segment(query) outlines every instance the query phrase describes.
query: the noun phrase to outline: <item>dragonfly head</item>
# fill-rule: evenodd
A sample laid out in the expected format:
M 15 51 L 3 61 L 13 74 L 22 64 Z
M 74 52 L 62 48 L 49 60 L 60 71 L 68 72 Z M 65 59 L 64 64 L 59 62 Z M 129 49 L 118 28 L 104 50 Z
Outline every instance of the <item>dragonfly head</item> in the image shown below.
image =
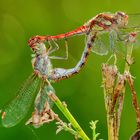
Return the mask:
M 45 42 L 45 37 L 40 36 L 36 35 L 38 36 L 34 36 L 29 39 L 28 44 L 32 50 L 33 47 L 34 49 L 34 47 L 37 43 L 44 42 Z
M 33 36 L 35 37 L 31 37 L 28 42 L 28 45 L 31 47 L 29 48 L 34 48 L 34 45 L 39 42 L 39 40 L 38 36 Z
M 116 12 L 114 17 L 117 23 L 118 28 L 122 28 L 126 26 L 128 22 L 128 15 L 123 12 Z

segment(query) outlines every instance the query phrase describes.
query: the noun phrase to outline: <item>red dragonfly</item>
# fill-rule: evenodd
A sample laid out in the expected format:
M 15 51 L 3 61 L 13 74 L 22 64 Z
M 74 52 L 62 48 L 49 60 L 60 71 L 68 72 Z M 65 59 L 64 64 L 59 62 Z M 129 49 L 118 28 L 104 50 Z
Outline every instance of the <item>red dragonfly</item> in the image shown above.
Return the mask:
M 120 26 L 128 28 L 138 28 L 139 24 L 140 14 L 134 14 L 128 15 L 123 12 L 116 12 L 115 14 L 107 13 L 101 13 L 94 17 L 84 24 L 76 29 L 66 33 L 62 34 L 55 35 L 53 36 L 49 35 L 43 36 L 37 36 L 39 35 L 30 38 L 28 42 L 28 44 L 32 49 L 34 45 L 35 44 L 40 42 L 44 42 L 53 40 L 66 39 L 73 36 L 78 35 L 89 34 L 89 32 L 93 30 L 95 31 L 97 27 L 99 28 L 100 26 L 101 30 L 108 30 L 110 25 L 114 24 L 115 27 L 117 23 L 118 25 L 120 21 L 121 22 Z M 99 30 L 98 28 L 97 30 Z
M 37 36 L 39 35 L 30 38 L 28 42 L 28 44 L 32 49 L 34 45 L 35 44 L 41 42 L 49 41 L 52 40 L 65 39 L 72 36 L 76 35 L 89 34 L 90 31 L 94 29 L 93 28 L 97 26 L 102 28 L 100 29 L 103 30 L 108 30 L 109 26 L 113 24 L 114 24 L 114 26 L 120 22 L 121 20 L 121 25 L 119 25 L 124 27 L 124 24 L 127 24 L 128 19 L 128 15 L 122 12 L 116 12 L 115 14 L 105 13 L 103 13 L 99 14 L 91 19 L 83 25 L 74 30 L 71 31 L 66 33 L 53 36 L 48 35 L 46 36 Z M 122 23 L 122 19 L 124 20 Z M 115 22 L 117 21 L 118 23 Z

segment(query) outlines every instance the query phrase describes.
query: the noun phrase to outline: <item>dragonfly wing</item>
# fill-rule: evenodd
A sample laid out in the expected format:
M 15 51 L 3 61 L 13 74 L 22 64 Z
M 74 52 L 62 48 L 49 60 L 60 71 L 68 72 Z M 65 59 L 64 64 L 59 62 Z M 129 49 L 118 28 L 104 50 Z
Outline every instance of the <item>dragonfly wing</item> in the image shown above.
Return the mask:
M 136 33 L 136 37 L 134 42 L 133 43 L 134 49 L 139 48 L 140 46 L 140 25 L 138 29 L 138 27 L 133 27 L 135 28 L 131 27 L 133 28 L 129 27 L 131 28 L 124 28 L 119 30 L 118 32 L 119 38 L 121 41 L 119 42 L 128 42 L 126 41 L 130 39 L 127 39 L 131 36 L 130 35 L 134 34 L 134 37 Z
M 19 91 L 18 94 L 8 105 L 4 107 L 2 114 L 2 125 L 5 127 L 10 127 L 14 126 L 20 122 L 27 114 L 32 104 L 35 97 L 35 96 L 40 84 L 40 80 L 37 76 L 36 77 L 33 73 L 27 80 Z
M 140 13 L 135 13 L 137 14 L 129 14 L 128 22 L 127 27 L 130 28 L 139 28 L 140 30 Z
M 123 30 L 125 29 L 117 31 L 112 31 L 110 34 L 110 47 L 112 51 L 117 51 L 117 53 L 121 53 L 121 55 L 125 55 L 126 53 L 126 46 L 129 41 L 131 42 L 132 41 L 134 48 L 136 48 L 140 46 L 140 36 L 138 32 L 132 31 L 128 29 Z M 136 38 L 135 36 L 136 33 Z M 134 42 L 133 40 L 134 38 Z
M 44 106 L 47 100 L 49 103 L 51 107 L 53 103 L 52 102 L 48 97 L 48 94 L 51 90 L 54 94 L 55 92 L 54 88 L 50 85 L 49 86 L 46 82 L 44 83 L 43 84 L 35 100 L 35 107 L 38 111 L 40 113 L 43 111 L 44 107 Z
M 53 103 L 48 96 L 49 91 L 50 92 L 53 92 L 55 95 L 55 91 L 53 87 L 49 84 L 45 82 L 42 83 L 44 84 L 42 84 L 37 96 L 35 100 L 34 107 L 34 112 L 32 116 L 26 123 L 26 125 L 29 124 L 33 124 L 34 127 L 38 127 L 42 125 L 42 124 L 53 120 L 54 119 L 49 119 L 52 118 L 53 118 L 50 113 L 52 111 L 51 108 Z
M 115 46 L 117 39 L 117 33 L 115 31 L 111 31 L 110 34 L 110 47 L 112 50 Z
M 108 50 L 105 43 L 103 41 L 101 37 L 100 38 L 100 34 L 93 44 L 92 51 L 93 52 L 99 55 L 107 55 L 108 54 Z
M 96 40 L 95 41 L 93 45 L 92 52 L 93 52 L 99 55 L 107 55 L 109 51 L 110 51 L 114 53 L 114 51 L 124 51 L 123 49 L 125 48 L 121 46 L 124 46 L 124 41 L 126 37 L 126 33 L 125 35 L 122 31 L 120 32 L 119 30 L 119 32 L 115 30 L 111 30 L 110 32 L 105 32 L 107 31 L 99 33 Z
M 120 49 L 119 48 L 121 44 L 122 39 L 123 38 L 120 32 L 115 32 L 117 31 L 112 30 L 109 35 L 110 48 L 111 52 L 115 53 L 113 52 Z M 119 41 L 120 39 L 121 41 Z M 122 47 L 123 46 L 121 46 L 121 47 Z

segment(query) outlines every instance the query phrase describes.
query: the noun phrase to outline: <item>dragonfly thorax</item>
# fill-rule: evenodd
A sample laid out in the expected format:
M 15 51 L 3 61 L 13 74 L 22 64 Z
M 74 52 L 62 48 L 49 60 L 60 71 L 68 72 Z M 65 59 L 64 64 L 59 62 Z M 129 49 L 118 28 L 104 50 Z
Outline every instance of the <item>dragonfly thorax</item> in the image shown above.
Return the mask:
M 35 53 L 32 59 L 32 65 L 35 72 L 39 74 L 40 77 L 49 77 L 47 76 L 51 75 L 52 71 L 52 65 L 48 55 L 47 52 L 45 44 L 41 43 L 39 44 L 37 44 L 36 48 L 35 46 L 36 50 L 35 52 L 34 50 Z
M 37 43 L 33 45 L 32 49 L 35 55 L 46 55 L 47 53 L 45 44 L 40 42 L 41 43 Z
M 103 31 L 108 30 L 106 31 L 115 30 L 118 28 L 122 28 L 126 26 L 128 22 L 128 15 L 124 14 L 126 13 L 120 12 L 116 12 L 115 14 L 107 13 L 101 13 L 94 17 L 86 23 L 83 25 L 86 26 L 88 29 L 89 27 L 90 32 L 91 30 L 98 31 Z

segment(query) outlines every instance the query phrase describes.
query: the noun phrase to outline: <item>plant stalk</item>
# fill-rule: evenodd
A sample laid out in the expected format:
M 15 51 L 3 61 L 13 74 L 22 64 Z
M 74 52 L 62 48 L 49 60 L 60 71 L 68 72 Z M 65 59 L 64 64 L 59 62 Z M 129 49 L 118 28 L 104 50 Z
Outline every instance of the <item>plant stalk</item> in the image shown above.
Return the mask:
M 56 95 L 51 92 L 50 94 L 49 92 L 49 95 L 50 99 L 54 102 L 59 109 L 64 115 L 68 120 L 76 131 L 81 138 L 81 139 L 86 140 L 90 140 L 83 130 L 82 129 L 78 123 L 72 115 L 68 109 L 66 105 L 64 105 Z

